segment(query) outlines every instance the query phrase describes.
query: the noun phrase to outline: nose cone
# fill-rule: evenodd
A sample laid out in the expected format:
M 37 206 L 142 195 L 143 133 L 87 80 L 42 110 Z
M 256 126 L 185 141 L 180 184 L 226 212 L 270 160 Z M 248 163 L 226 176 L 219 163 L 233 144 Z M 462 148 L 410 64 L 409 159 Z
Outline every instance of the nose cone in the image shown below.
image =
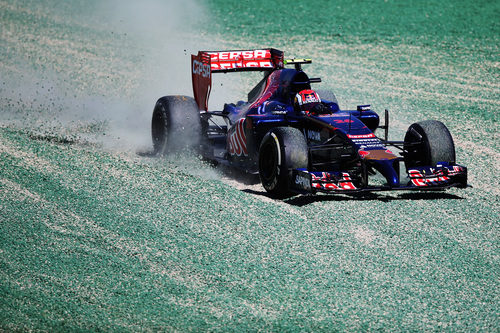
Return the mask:
M 386 149 L 363 150 L 362 150 L 360 149 L 358 152 L 361 157 L 362 158 L 367 160 L 376 161 L 391 161 L 397 159 L 397 156 L 393 154 L 390 150 Z
M 365 160 L 381 173 L 386 179 L 390 187 L 399 187 L 400 183 L 399 172 L 399 165 L 397 161 L 397 156 L 393 154 L 390 150 L 386 149 L 380 149 L 366 150 L 360 149 L 358 152 L 361 158 Z
M 385 160 L 372 160 L 374 167 L 386 178 L 387 182 L 390 187 L 400 187 L 399 166 L 396 159 L 387 159 Z

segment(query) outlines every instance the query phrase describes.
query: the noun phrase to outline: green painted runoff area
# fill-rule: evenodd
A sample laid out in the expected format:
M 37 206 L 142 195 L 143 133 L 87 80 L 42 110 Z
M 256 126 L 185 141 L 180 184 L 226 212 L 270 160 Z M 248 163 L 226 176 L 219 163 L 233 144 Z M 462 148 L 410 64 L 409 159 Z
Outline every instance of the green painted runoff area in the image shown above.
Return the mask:
M 500 101 L 500 3 L 496 1 L 295 1 L 289 2 L 214 0 L 177 2 L 145 1 L 38 1 L 0 0 L 0 297 L 0 331 L 288 331 L 292 332 L 373 331 L 496 331 L 499 326 L 499 144 L 498 129 Z M 285 57 L 312 58 L 312 64 L 303 66 L 310 76 L 324 79 L 317 88 L 334 90 L 342 109 L 370 103 L 375 111 L 391 110 L 391 139 L 401 140 L 410 123 L 426 119 L 442 119 L 454 136 L 458 163 L 468 166 L 472 188 L 432 193 L 379 193 L 360 198 L 341 195 L 299 196 L 284 200 L 271 200 L 260 185 L 240 183 L 225 172 L 187 153 L 157 159 L 135 153 L 150 149 L 150 118 L 156 98 L 169 94 L 191 94 L 189 55 L 200 50 L 251 49 L 271 46 L 285 51 Z M 261 77 L 223 74 L 215 79 L 210 105 L 214 110 L 245 95 Z

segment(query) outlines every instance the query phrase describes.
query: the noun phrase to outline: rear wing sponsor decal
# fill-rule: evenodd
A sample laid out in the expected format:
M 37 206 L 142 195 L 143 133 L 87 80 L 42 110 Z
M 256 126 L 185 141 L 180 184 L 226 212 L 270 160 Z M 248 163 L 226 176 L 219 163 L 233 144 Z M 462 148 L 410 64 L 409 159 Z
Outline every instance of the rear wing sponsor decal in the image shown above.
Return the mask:
M 238 71 L 253 70 L 257 71 L 262 70 L 269 70 L 283 68 L 284 64 L 283 57 L 283 52 L 275 49 L 259 49 L 255 50 L 246 50 L 224 51 L 208 51 L 200 52 L 210 55 L 210 64 L 212 72 L 219 72 Z
M 283 52 L 275 49 L 269 49 L 245 50 L 221 51 L 199 51 L 197 55 L 192 55 L 191 59 L 192 81 L 194 97 L 200 111 L 207 111 L 208 107 L 208 101 L 211 89 L 212 79 L 211 74 L 221 72 L 260 71 L 280 69 L 284 67 L 284 63 Z

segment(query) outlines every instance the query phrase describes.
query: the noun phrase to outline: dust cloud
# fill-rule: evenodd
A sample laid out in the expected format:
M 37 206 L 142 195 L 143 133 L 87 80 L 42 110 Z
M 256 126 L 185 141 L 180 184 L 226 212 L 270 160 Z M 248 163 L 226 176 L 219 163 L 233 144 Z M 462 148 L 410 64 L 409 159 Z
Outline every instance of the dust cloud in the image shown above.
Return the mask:
M 6 28 L 1 37 L 0 42 L 6 46 L 1 56 L 6 60 L 0 67 L 0 125 L 23 129 L 49 136 L 61 137 L 66 140 L 96 143 L 108 149 L 133 151 L 149 149 L 151 145 L 150 128 L 151 116 L 155 102 L 160 96 L 178 94 L 191 95 L 190 55 L 203 47 L 203 26 L 207 19 L 204 8 L 194 0 L 180 2 L 152 0 L 138 2 L 130 1 L 106 0 L 71 4 L 57 7 L 38 5 L 29 8 L 12 0 L 6 7 Z M 8 16 L 9 11 L 17 15 L 31 14 L 35 19 L 27 26 L 24 20 L 15 21 L 15 15 Z M 44 30 L 45 25 L 51 28 Z
M 29 7 L 12 0 L 5 8 L 5 29 L 0 38 L 0 43 L 6 45 L 0 52 L 4 61 L 0 66 L 0 126 L 22 130 L 48 141 L 70 142 L 95 145 L 109 151 L 129 154 L 146 153 L 152 150 L 151 119 L 154 106 L 158 98 L 167 95 L 192 95 L 190 55 L 202 50 L 226 49 L 229 43 L 219 37 L 209 35 L 205 28 L 210 24 L 206 8 L 196 0 L 188 0 L 183 2 L 151 0 L 142 1 L 94 0 L 83 2 L 72 0 L 62 5 L 55 0 L 47 0 Z M 244 79 L 237 75 L 218 75 L 214 80 L 209 109 L 221 109 L 224 103 L 245 99 Z M 206 179 L 220 179 L 221 172 L 210 167 L 195 156 L 166 156 L 167 163 L 175 161 L 176 167 Z M 16 19 L 27 13 L 33 18 L 29 21 Z
M 95 109 L 105 109 L 105 113 L 109 120 L 109 129 L 107 138 L 103 141 L 106 145 L 121 149 L 131 148 L 137 150 L 144 150 L 149 148 L 151 144 L 150 127 L 152 111 L 156 101 L 160 96 L 177 94 L 192 95 L 190 68 L 190 55 L 199 45 L 200 30 L 206 18 L 202 6 L 191 0 L 182 2 L 172 1 L 148 0 L 139 2 L 111 0 L 99 4 L 96 16 L 107 15 L 107 28 L 115 34 L 127 36 L 132 42 L 139 60 L 139 70 L 135 70 L 134 89 L 126 96 L 115 100 L 91 101 L 97 104 Z M 123 49 L 120 53 L 134 51 Z

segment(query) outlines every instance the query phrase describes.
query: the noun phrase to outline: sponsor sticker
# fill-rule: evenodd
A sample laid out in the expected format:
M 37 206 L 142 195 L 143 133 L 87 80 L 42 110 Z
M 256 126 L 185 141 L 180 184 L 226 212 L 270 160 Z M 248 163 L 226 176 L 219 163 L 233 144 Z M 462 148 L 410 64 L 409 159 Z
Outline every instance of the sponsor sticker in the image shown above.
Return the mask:
M 270 50 L 249 50 L 247 51 L 232 51 L 212 52 L 208 52 L 211 60 L 211 68 L 214 70 L 220 70 L 238 68 L 265 67 L 273 68 L 273 64 L 271 58 L 271 54 Z
M 362 139 L 373 138 L 377 137 L 372 133 L 368 133 L 370 134 L 354 135 L 352 135 L 348 134 L 347 137 L 351 139 Z
M 197 60 L 193 60 L 193 66 L 192 70 L 193 74 L 197 75 L 201 75 L 202 77 L 207 78 L 210 76 L 210 71 L 211 73 L 210 66 L 207 64 L 205 64 Z
M 307 133 L 307 138 L 310 140 L 317 141 L 321 141 L 321 139 L 320 132 L 311 130 L 308 130 Z
M 298 187 L 307 191 L 310 191 L 311 189 L 311 180 L 307 177 L 306 176 L 301 174 L 297 174 L 295 177 L 295 184 Z
M 360 148 L 385 148 L 385 147 L 378 138 L 374 137 L 373 138 L 369 138 L 353 139 L 352 140 L 355 144 L 360 145 Z

